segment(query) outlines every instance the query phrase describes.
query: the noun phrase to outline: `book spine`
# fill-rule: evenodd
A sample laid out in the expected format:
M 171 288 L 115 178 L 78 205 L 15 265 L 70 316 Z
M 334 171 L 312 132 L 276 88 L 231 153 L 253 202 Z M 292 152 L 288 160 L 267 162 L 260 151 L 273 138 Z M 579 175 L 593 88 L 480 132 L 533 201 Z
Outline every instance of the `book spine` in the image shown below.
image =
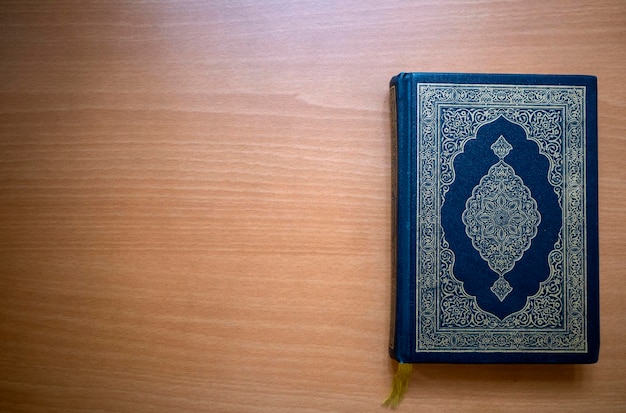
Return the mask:
M 398 181 L 397 170 L 397 102 L 396 85 L 391 83 L 389 92 L 390 104 L 391 126 L 391 244 L 391 306 L 389 347 L 392 352 L 395 348 L 395 343 L 396 303 L 397 296 L 396 292 L 397 284 L 396 280 L 397 276 L 397 183 Z
M 411 90 L 412 79 L 410 74 L 399 74 L 390 81 L 391 133 L 391 195 L 392 246 L 391 250 L 392 261 L 391 271 L 392 275 L 391 292 L 391 318 L 389 348 L 391 357 L 400 362 L 405 361 L 405 355 L 410 354 L 410 347 L 414 340 L 409 334 L 411 330 L 409 323 L 411 319 L 410 308 L 414 299 L 411 299 L 410 275 L 413 267 L 411 263 L 411 224 L 412 216 L 411 211 L 412 197 L 411 193 L 412 183 L 412 154 L 414 150 L 410 139 L 412 122 L 411 103 Z

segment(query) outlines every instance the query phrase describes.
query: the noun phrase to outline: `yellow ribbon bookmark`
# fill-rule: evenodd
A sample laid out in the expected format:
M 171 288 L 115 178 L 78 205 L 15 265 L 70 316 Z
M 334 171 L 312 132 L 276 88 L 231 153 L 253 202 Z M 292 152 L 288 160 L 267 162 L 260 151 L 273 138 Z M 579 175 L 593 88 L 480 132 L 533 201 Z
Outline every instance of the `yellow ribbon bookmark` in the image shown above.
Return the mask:
M 394 409 L 397 408 L 404 396 L 408 388 L 410 376 L 412 369 L 412 364 L 408 363 L 399 363 L 396 373 L 393 379 L 391 392 L 387 398 L 383 403 L 384 406 Z

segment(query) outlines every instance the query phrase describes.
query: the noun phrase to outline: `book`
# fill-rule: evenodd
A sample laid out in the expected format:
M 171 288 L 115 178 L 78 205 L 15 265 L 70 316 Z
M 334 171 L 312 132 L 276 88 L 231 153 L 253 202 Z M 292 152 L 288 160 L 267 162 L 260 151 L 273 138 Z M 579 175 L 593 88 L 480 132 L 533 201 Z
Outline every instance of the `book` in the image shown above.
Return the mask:
M 523 75 L 432 73 L 400 73 L 389 82 L 392 118 L 393 281 L 389 355 L 400 363 L 592 363 L 598 360 L 599 344 L 598 170 L 597 151 L 597 79 L 589 75 Z

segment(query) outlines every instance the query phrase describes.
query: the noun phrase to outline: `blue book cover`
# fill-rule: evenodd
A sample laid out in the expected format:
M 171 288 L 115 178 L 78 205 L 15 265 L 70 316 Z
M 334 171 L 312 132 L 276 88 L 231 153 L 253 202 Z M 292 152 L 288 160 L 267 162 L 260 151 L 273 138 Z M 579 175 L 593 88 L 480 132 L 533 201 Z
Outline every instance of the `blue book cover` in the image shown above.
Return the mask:
M 599 349 L 599 299 L 597 155 L 597 82 L 594 76 L 570 75 L 513 75 L 434 73 L 401 73 L 391 79 L 393 189 L 393 276 L 390 356 L 402 363 L 438 362 L 455 363 L 596 363 Z

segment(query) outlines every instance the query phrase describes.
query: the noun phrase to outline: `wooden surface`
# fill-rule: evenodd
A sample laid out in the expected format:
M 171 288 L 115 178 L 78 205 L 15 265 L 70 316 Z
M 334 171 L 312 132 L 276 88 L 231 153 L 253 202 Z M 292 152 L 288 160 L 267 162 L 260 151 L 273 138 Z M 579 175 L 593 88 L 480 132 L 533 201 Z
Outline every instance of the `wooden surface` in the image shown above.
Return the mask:
M 390 139 L 387 83 L 398 71 L 438 71 L 596 74 L 599 80 L 599 122 L 602 336 L 600 363 L 588 366 L 503 366 L 427 365 L 416 368 L 401 412 L 522 411 L 626 411 L 625 283 L 626 237 L 626 4 L 622 1 L 442 1 L 398 2 L 378 1 L 271 1 L 121 2 L 109 1 L 1 2 L 0 17 L 0 412 L 381 412 L 394 367 L 387 355 L 390 282 Z

